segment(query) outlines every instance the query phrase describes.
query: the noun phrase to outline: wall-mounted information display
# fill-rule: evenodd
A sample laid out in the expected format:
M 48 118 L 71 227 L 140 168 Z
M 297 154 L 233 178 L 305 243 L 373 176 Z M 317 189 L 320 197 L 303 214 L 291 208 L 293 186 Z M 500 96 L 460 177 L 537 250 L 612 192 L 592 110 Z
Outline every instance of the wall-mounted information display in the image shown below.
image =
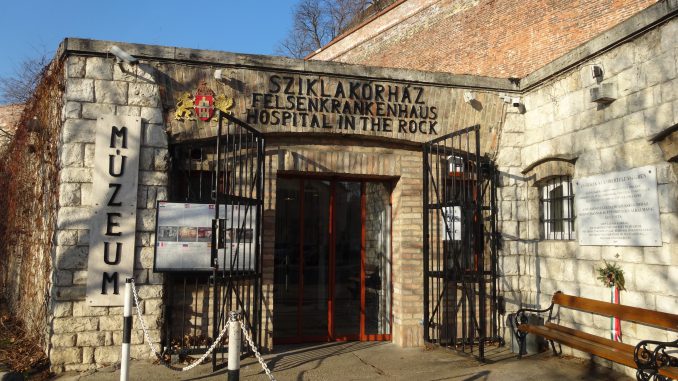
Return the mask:
M 213 242 L 219 242 L 218 261 L 219 269 L 253 270 L 255 265 L 256 233 L 256 208 L 246 205 L 221 205 L 219 215 L 222 222 L 221 237 L 213 237 L 213 221 L 215 217 L 215 204 L 176 203 L 159 201 L 157 208 L 155 253 L 154 268 L 156 272 L 199 271 L 212 271 L 211 254 Z

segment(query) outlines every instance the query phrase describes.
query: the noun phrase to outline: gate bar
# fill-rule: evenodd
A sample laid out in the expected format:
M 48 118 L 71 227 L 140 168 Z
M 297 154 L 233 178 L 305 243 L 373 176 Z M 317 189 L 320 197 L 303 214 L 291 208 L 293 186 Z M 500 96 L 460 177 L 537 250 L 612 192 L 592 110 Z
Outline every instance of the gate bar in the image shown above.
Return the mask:
M 213 226 L 211 258 L 213 262 L 213 273 L 212 277 L 213 283 L 213 317 L 212 338 L 217 339 L 219 332 L 219 300 L 218 295 L 219 283 L 217 280 L 217 275 L 219 266 L 218 253 L 219 242 L 221 238 L 220 209 L 219 183 L 221 156 L 221 147 L 220 147 L 222 131 L 222 114 L 220 110 L 217 110 L 218 124 L 216 140 L 215 186 L 215 217 L 212 226 Z M 214 371 L 217 367 L 216 360 L 216 353 L 212 357 L 212 367 Z

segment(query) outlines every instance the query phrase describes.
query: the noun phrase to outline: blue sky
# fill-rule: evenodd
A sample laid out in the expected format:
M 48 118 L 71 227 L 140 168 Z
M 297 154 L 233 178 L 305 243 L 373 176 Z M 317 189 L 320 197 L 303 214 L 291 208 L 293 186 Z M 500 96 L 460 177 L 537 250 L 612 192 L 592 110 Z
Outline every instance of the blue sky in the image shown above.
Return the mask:
M 228 51 L 245 53 L 276 54 L 277 46 L 291 28 L 293 7 L 299 0 L 255 0 L 169 1 L 91 0 L 3 0 L 0 15 L 0 77 L 9 76 L 24 59 L 46 52 L 53 54 L 62 40 L 67 37 L 75 37 Z

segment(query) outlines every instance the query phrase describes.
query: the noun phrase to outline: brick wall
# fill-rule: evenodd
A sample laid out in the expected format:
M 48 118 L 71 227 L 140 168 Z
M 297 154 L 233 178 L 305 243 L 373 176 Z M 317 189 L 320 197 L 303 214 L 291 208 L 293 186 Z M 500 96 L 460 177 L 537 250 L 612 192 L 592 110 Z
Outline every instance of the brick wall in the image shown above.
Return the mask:
M 508 0 L 441 0 L 437 1 L 409 0 L 312 56 L 313 60 L 325 60 L 378 66 L 414 69 L 505 78 L 512 77 L 521 78 L 559 57 L 597 35 L 653 4 L 658 0 L 626 0 L 622 1 L 604 0 L 547 1 L 539 0 L 516 1 Z

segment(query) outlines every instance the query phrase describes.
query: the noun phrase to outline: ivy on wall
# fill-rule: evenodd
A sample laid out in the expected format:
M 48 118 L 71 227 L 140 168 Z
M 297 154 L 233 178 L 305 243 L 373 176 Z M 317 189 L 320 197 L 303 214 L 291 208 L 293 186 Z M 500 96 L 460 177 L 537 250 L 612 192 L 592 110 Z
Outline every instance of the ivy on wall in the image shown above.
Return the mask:
M 0 157 L 0 296 L 7 305 L 11 314 L 23 323 L 26 331 L 40 347 L 45 348 L 51 279 L 52 259 L 59 193 L 59 154 L 58 150 L 62 121 L 61 116 L 63 104 L 64 82 L 63 60 L 55 60 L 44 69 L 35 92 L 29 99 L 18 123 L 15 135 L 8 148 Z

